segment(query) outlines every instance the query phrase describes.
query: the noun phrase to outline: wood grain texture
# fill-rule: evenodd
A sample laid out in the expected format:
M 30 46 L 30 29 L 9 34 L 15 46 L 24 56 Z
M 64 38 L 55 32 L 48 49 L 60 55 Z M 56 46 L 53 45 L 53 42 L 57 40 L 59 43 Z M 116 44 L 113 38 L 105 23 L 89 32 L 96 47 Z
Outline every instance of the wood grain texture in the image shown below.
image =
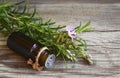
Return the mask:
M 90 0 L 26 0 L 29 1 L 30 3 L 32 3 L 32 4 L 56 4 L 57 3 L 58 4 L 68 3 L 69 4 L 69 3 L 100 3 L 101 4 L 107 3 L 108 5 L 109 3 L 120 3 L 120 0 L 92 0 L 90 1 Z M 20 0 L 13 0 L 13 1 L 20 1 Z M 21 1 L 22 1 L 22 0 Z
M 119 0 L 93 0 L 92 2 L 89 0 L 84 0 L 86 1 L 80 0 L 53 0 L 46 0 L 42 1 L 36 0 L 30 0 L 32 4 L 37 4 L 38 13 L 47 20 L 51 18 L 59 24 L 66 25 L 78 25 L 79 21 L 83 22 L 84 25 L 88 20 L 92 21 L 91 26 L 95 28 L 96 30 L 89 32 L 81 33 L 79 36 L 85 39 L 89 45 L 88 48 L 89 53 L 93 56 L 94 65 L 87 65 L 85 61 L 81 59 L 80 58 L 79 62 L 75 63 L 69 61 L 67 67 L 66 67 L 62 59 L 57 59 L 53 67 L 49 69 L 45 69 L 44 71 L 40 71 L 40 72 L 33 70 L 30 66 L 26 64 L 26 59 L 25 59 L 7 48 L 6 43 L 6 37 L 0 33 L 0 78 L 27 78 L 25 77 L 32 78 L 74 78 L 120 78 L 120 21 L 120 5 Z

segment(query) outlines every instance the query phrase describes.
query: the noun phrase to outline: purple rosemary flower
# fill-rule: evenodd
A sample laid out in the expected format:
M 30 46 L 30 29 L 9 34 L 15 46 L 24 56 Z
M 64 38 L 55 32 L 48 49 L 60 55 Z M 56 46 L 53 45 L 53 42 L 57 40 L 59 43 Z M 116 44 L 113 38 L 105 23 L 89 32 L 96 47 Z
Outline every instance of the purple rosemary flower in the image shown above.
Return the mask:
M 66 29 L 67 33 L 68 31 L 69 38 L 70 36 L 72 40 L 78 37 L 77 36 L 77 35 L 75 31 L 75 27 L 73 26 L 67 26 Z
M 91 54 L 89 54 L 88 57 L 89 58 L 92 60 L 93 58 Z

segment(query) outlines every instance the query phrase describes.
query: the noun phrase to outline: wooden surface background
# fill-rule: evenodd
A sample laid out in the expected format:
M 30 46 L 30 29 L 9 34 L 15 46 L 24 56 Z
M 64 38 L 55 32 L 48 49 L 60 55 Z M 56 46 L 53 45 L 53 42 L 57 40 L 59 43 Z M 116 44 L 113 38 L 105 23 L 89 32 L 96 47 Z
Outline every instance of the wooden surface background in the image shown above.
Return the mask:
M 37 5 L 38 13 L 45 18 L 48 19 L 52 18 L 53 20 L 57 22 L 57 24 L 68 25 L 75 25 L 79 24 L 79 21 L 83 22 L 83 24 L 84 24 L 90 20 L 92 22 L 91 27 L 93 27 L 97 30 L 80 34 L 80 37 L 85 38 L 86 41 L 87 39 L 89 53 L 93 56 L 94 65 L 88 65 L 81 59 L 76 63 L 68 62 L 67 68 L 65 65 L 63 61 L 64 60 L 59 60 L 57 59 L 53 67 L 49 69 L 46 69 L 43 71 L 38 72 L 38 71 L 32 69 L 31 66 L 27 65 L 25 59 L 12 51 L 6 46 L 6 37 L 1 34 L 0 35 L 0 78 L 74 78 L 120 78 L 120 0 L 71 0 L 29 0 L 32 4 L 36 4 Z

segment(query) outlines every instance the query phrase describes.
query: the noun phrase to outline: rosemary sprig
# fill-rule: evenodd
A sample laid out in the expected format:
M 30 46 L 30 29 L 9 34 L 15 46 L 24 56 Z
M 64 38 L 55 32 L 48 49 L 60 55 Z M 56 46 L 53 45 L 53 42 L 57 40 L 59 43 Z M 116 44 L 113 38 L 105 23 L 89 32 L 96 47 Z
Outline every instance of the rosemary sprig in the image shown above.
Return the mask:
M 36 8 L 35 8 L 33 13 L 29 14 L 31 13 L 27 12 L 27 7 L 26 3 L 25 5 L 22 12 L 18 12 L 16 7 L 17 7 L 24 2 L 12 4 L 9 2 L 2 2 L 0 5 L 0 31 L 4 31 L 7 32 L 8 35 L 13 32 L 22 32 L 26 34 L 28 36 L 39 42 L 44 45 L 48 47 L 56 56 L 60 56 L 65 60 L 69 59 L 73 61 L 77 61 L 78 57 L 81 57 L 88 61 L 91 64 L 93 64 L 89 55 L 86 50 L 87 50 L 87 45 L 85 40 L 81 38 L 74 38 L 76 34 L 76 33 L 80 33 L 85 31 L 88 30 L 90 23 L 91 22 L 89 22 L 83 26 L 82 26 L 81 22 L 80 25 L 75 27 L 72 31 L 70 30 L 65 31 L 61 31 L 61 29 L 65 28 L 67 26 L 59 26 L 61 25 L 55 26 L 55 22 L 51 22 L 51 20 L 44 22 L 42 17 L 39 17 L 35 18 L 34 16 L 36 13 Z

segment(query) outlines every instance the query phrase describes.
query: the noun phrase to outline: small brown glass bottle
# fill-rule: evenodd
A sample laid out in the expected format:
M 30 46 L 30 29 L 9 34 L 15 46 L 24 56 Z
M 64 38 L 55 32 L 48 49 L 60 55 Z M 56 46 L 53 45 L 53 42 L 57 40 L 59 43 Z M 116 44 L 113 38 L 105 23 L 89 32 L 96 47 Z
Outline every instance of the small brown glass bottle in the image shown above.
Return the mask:
M 41 70 L 45 67 L 46 68 L 50 68 L 53 64 L 55 60 L 55 55 L 50 53 L 50 52 L 47 47 L 45 47 L 36 41 L 32 39 L 20 32 L 14 32 L 8 37 L 7 42 L 7 46 L 11 49 L 17 53 L 21 54 L 22 56 L 28 59 L 27 63 L 32 65 L 33 69 L 40 70 Z

